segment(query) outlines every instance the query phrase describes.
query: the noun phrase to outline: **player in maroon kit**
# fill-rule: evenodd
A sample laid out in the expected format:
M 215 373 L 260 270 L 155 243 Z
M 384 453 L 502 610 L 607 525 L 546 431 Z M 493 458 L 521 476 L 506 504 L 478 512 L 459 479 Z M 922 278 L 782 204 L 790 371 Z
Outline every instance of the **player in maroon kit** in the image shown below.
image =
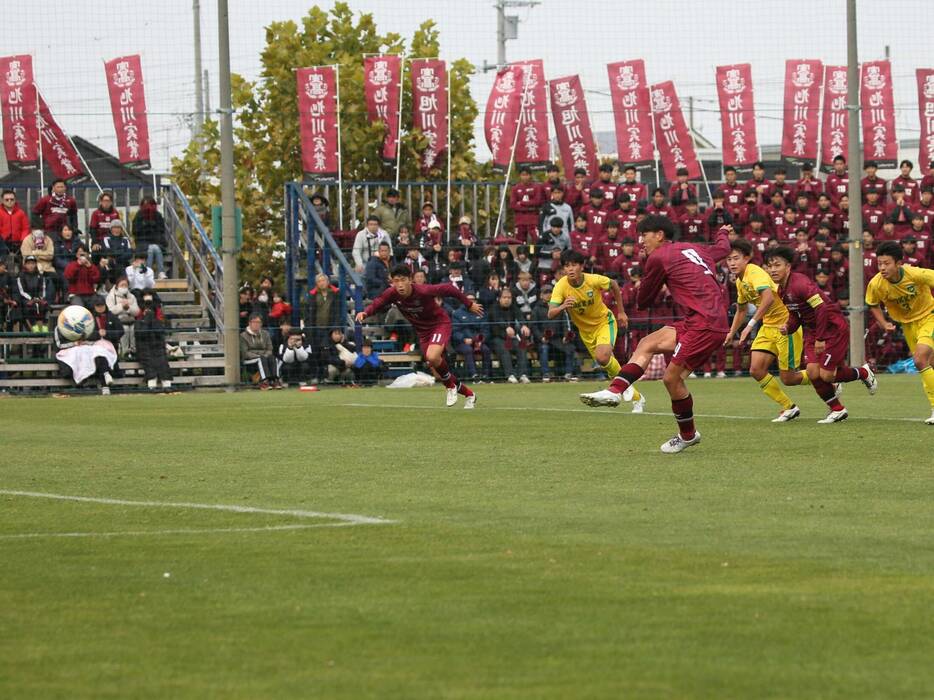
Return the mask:
M 416 331 L 424 358 L 446 388 L 446 406 L 456 405 L 458 393 L 466 397 L 464 409 L 473 409 L 476 404 L 476 396 L 472 390 L 457 380 L 449 368 L 445 354 L 445 349 L 450 339 L 452 330 L 451 320 L 437 300 L 438 297 L 449 297 L 459 300 L 472 314 L 483 315 L 483 306 L 470 300 L 462 291 L 452 284 L 441 284 L 431 285 L 413 284 L 411 271 L 405 264 L 394 266 L 391 271 L 391 285 L 368 306 L 354 317 L 357 323 L 363 323 L 365 319 L 393 304 Z
M 848 193 L 849 179 L 846 160 L 842 155 L 838 155 L 833 160 L 833 172 L 827 176 L 825 186 L 825 190 L 831 197 L 832 202 L 838 206 L 841 197 Z
M 875 394 L 877 387 L 875 376 L 867 363 L 858 368 L 849 367 L 845 363 L 849 345 L 849 327 L 837 303 L 832 301 L 809 277 L 791 270 L 795 254 L 789 247 L 779 247 L 770 251 L 767 268 L 772 280 L 779 285 L 778 295 L 788 309 L 789 318 L 785 327 L 780 329 L 782 334 L 794 333 L 799 326 L 804 329 L 804 354 L 807 373 L 816 392 L 830 409 L 828 415 L 817 423 L 827 424 L 844 421 L 849 413 L 839 400 L 839 392 L 835 390 L 834 384 L 861 380 L 871 394 Z
M 643 276 L 637 292 L 637 305 L 644 308 L 650 305 L 666 284 L 676 307 L 684 310 L 685 317 L 671 325 L 667 325 L 643 338 L 630 358 L 607 389 L 580 396 L 584 403 L 593 406 L 614 406 L 620 403 L 622 393 L 641 377 L 653 356 L 658 353 L 672 354 L 663 381 L 672 400 L 672 407 L 680 432 L 661 446 L 663 453 L 677 453 L 700 442 L 701 435 L 694 427 L 693 400 L 684 380 L 694 369 L 699 368 L 721 345 L 729 327 L 722 299 L 723 292 L 714 271 L 718 262 L 724 259 L 730 251 L 729 235 L 733 228 L 725 226 L 718 229 L 712 246 L 673 242 L 677 228 L 668 216 L 649 215 L 638 226 L 647 256 Z
M 541 187 L 531 180 L 531 171 L 527 166 L 519 169 L 519 182 L 512 188 L 509 204 L 515 215 L 515 238 L 524 243 L 535 244 L 538 238 L 538 214 L 543 201 Z

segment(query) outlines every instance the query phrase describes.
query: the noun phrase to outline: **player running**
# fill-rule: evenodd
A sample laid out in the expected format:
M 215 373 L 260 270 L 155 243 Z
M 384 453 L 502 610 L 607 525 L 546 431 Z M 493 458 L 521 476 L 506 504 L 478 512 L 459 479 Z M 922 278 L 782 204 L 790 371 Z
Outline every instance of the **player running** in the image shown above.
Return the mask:
M 406 264 L 393 266 L 390 275 L 391 285 L 368 306 L 354 317 L 357 323 L 363 323 L 366 318 L 391 305 L 395 305 L 416 331 L 423 356 L 433 371 L 446 388 L 446 406 L 450 407 L 456 405 L 458 393 L 465 396 L 464 409 L 472 409 L 476 406 L 477 396 L 470 388 L 458 381 L 451 371 L 445 356 L 445 349 L 450 339 L 452 329 L 451 320 L 438 301 L 437 297 L 449 297 L 457 299 L 477 315 L 483 315 L 483 307 L 475 302 L 471 302 L 463 292 L 452 284 L 441 284 L 431 285 L 413 284 L 410 269 Z
M 609 377 L 614 377 L 620 372 L 620 363 L 613 353 L 619 327 L 624 328 L 628 327 L 628 319 L 623 309 L 620 287 L 617 282 L 603 275 L 584 273 L 583 268 L 586 258 L 582 253 L 569 249 L 562 251 L 561 261 L 565 274 L 554 286 L 547 315 L 551 319 L 567 311 L 591 357 L 606 371 Z M 646 400 L 635 387 L 628 387 L 622 396 L 625 401 L 633 400 L 632 413 L 643 413 Z M 615 318 L 604 302 L 601 293 L 608 289 L 613 295 L 618 312 Z M 600 405 L 618 405 L 620 397 L 615 394 L 616 404 L 605 403 Z
M 706 361 L 721 345 L 729 326 L 722 300 L 722 291 L 714 272 L 717 263 L 730 252 L 729 225 L 720 228 L 712 245 L 673 242 L 676 227 L 667 216 L 649 215 L 639 223 L 638 230 L 647 256 L 637 296 L 637 305 L 642 308 L 649 306 L 666 284 L 676 306 L 685 312 L 683 319 L 653 332 L 641 340 L 633 354 L 607 389 L 590 394 L 581 394 L 581 400 L 589 405 L 614 405 L 619 402 L 619 395 L 640 378 L 654 355 L 658 353 L 672 354 L 665 372 L 664 383 L 671 398 L 672 409 L 679 428 L 679 434 L 664 443 L 660 448 L 663 453 L 677 453 L 700 442 L 701 434 L 695 429 L 692 397 L 685 383 L 687 376 Z
M 876 248 L 877 263 L 879 271 L 869 282 L 866 292 L 866 302 L 878 324 L 887 331 L 895 330 L 896 325 L 886 320 L 879 305 L 883 304 L 890 317 L 899 323 L 920 375 L 925 393 L 932 408 L 932 414 L 924 423 L 934 426 L 934 369 L 931 364 L 934 357 L 934 299 L 931 292 L 934 287 L 934 270 L 902 264 L 902 246 L 897 241 L 886 241 Z
M 781 406 L 781 412 L 772 422 L 787 422 L 800 416 L 800 410 L 782 389 L 769 371 L 773 359 L 777 359 L 782 383 L 789 386 L 811 383 L 806 373 L 799 370 L 802 347 L 802 330 L 799 326 L 792 335 L 785 335 L 780 330 L 788 321 L 788 310 L 777 295 L 778 286 L 764 269 L 750 262 L 753 252 L 752 244 L 746 239 L 737 239 L 731 243 L 731 250 L 725 261 L 730 271 L 736 276 L 737 298 L 737 309 L 730 329 L 724 341 L 725 346 L 730 345 L 747 315 L 747 306 L 750 302 L 756 306 L 756 312 L 740 333 L 738 343 L 742 345 L 759 322 L 763 323 L 753 341 L 751 349 L 750 374 L 758 383 L 762 392 Z
M 862 381 L 872 396 L 878 390 L 875 375 L 867 364 L 855 369 L 845 364 L 849 343 L 849 328 L 838 304 L 830 300 L 811 279 L 800 273 L 792 272 L 794 251 L 786 246 L 769 250 L 768 263 L 769 274 L 779 287 L 779 296 L 789 312 L 787 324 L 781 329 L 782 333 L 793 333 L 800 325 L 804 330 L 804 351 L 807 373 L 816 392 L 831 410 L 827 416 L 817 422 L 821 424 L 835 423 L 846 419 L 849 413 L 839 400 L 839 394 L 833 386 L 834 382 Z

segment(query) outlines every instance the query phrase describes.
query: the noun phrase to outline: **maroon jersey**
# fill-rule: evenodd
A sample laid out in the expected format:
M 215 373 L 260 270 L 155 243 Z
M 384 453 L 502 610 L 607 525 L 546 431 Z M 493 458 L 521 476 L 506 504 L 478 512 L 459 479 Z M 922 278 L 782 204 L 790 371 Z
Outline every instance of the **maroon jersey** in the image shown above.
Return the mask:
M 32 209 L 32 213 L 42 222 L 42 229 L 47 232 L 60 232 L 64 225 L 76 220 L 77 214 L 76 200 L 70 196 L 57 197 L 53 195 L 46 195 L 38 200 Z
M 678 215 L 682 214 L 689 199 L 697 200 L 697 190 L 696 186 L 690 183 L 685 183 L 686 188 L 682 188 L 680 183 L 676 182 L 669 187 L 668 197 L 673 207 Z
M 110 235 L 110 230 L 112 222 L 121 218 L 119 213 L 114 207 L 109 211 L 105 211 L 99 208 L 93 211 L 91 217 L 88 228 L 92 243 L 102 243 L 104 239 Z
M 648 190 L 646 184 L 634 181 L 630 182 L 624 180 L 624 181 L 618 184 L 616 192 L 617 198 L 621 192 L 627 192 L 630 196 L 631 200 L 634 204 L 640 201 L 648 199 Z
M 602 239 L 602 234 L 598 237 L 588 230 L 582 232 L 575 229 L 570 235 L 572 249 L 581 253 L 588 257 L 596 255 L 598 241 Z
M 768 247 L 769 234 L 763 230 L 757 233 L 750 230 L 744 236 L 753 247 L 753 260 L 756 264 L 761 265 L 764 258 L 764 254 Z
M 725 183 L 718 188 L 725 194 L 724 206 L 735 218 L 739 214 L 744 205 L 744 201 L 743 196 L 745 188 L 737 182 L 732 185 Z
M 776 226 L 773 232 L 778 240 L 781 242 L 785 242 L 795 239 L 795 230 L 799 227 L 797 221 L 789 222 L 783 219 L 782 223 Z
M 627 211 L 620 209 L 611 212 L 610 216 L 619 223 L 619 239 L 630 238 L 634 241 L 638 240 L 637 224 L 638 216 L 633 208 Z
M 892 186 L 900 184 L 904 187 L 905 199 L 909 204 L 917 204 L 920 200 L 920 190 L 919 183 L 911 177 L 905 177 L 900 175 L 892 180 Z
M 895 224 L 895 234 L 898 239 L 909 233 L 911 226 L 911 217 L 913 213 L 908 205 L 907 200 L 903 200 L 902 204 L 890 203 L 886 211 L 886 220 Z
M 922 204 L 919 204 L 915 211 L 923 217 L 925 227 L 929 230 L 934 230 L 934 201 L 932 203 L 926 206 Z
M 452 284 L 441 284 L 431 285 L 413 284 L 411 294 L 407 297 L 401 297 L 391 285 L 371 303 L 363 312 L 370 317 L 389 305 L 394 305 L 420 336 L 436 328 L 450 323 L 449 317 L 437 300 L 438 297 L 452 297 L 468 307 L 471 303 L 463 292 Z
M 784 222 L 784 215 L 785 205 L 780 205 L 777 207 L 770 203 L 768 206 L 762 208 L 760 212 L 765 219 L 767 229 L 772 233 L 777 234 L 779 228 Z
M 878 271 L 877 262 L 877 254 L 872 250 L 868 250 L 864 249 L 863 256 L 863 265 L 864 285 L 868 285 L 869 281 L 873 278 Z
M 707 239 L 706 226 L 706 221 L 703 215 L 698 212 L 692 215 L 685 211 L 678 220 L 678 224 L 681 230 L 681 242 L 705 242 Z
M 827 223 L 833 236 L 838 237 L 842 228 L 842 222 L 839 210 L 831 206 L 825 209 L 818 207 L 813 210 L 815 214 L 815 230 L 822 223 Z
M 576 217 L 577 214 L 583 206 L 589 203 L 589 199 L 585 198 L 584 194 L 586 189 L 586 186 L 579 189 L 576 188 L 573 183 L 569 183 L 565 191 L 564 202 L 571 206 Z
M 510 196 L 510 207 L 514 211 L 517 224 L 537 224 L 539 210 L 542 203 L 542 188 L 538 185 L 529 181 L 528 185 L 520 183 L 513 186 Z
M 636 267 L 640 266 L 640 260 L 637 254 L 629 256 L 620 253 L 614 260 L 610 271 L 615 272 L 624 277 L 624 279 L 629 279 L 631 271 Z
M 863 225 L 865 229 L 871 231 L 875 237 L 881 229 L 885 218 L 885 211 L 883 207 L 877 205 L 873 206 L 866 204 L 862 206 L 862 213 Z
M 869 191 L 874 191 L 878 193 L 879 197 L 878 201 L 881 203 L 885 201 L 887 190 L 887 185 L 885 180 L 877 176 L 871 179 L 868 176 L 861 179 L 860 183 L 861 187 L 861 193 L 863 202 L 866 202 L 867 197 L 866 196 Z
M 685 243 L 664 243 L 646 258 L 643 277 L 638 292 L 637 302 L 640 307 L 647 308 L 655 301 L 663 285 L 667 285 L 674 303 L 685 314 L 685 328 L 696 328 L 704 330 L 728 330 L 729 324 L 722 303 L 723 292 L 716 276 L 717 263 L 729 254 L 730 244 L 727 228 L 720 228 L 712 245 Z
M 659 207 L 654 204 L 649 204 L 646 208 L 646 215 L 658 215 L 665 216 L 675 222 L 677 218 L 674 209 L 668 205 L 663 205 Z
M 753 190 L 765 201 L 767 201 L 771 194 L 771 184 L 768 179 L 764 178 L 760 180 L 751 177 L 745 184 L 744 191 Z
M 831 173 L 827 178 L 825 191 L 829 194 L 834 205 L 838 205 L 841 197 L 848 194 L 849 178 L 847 173 L 841 176 Z
M 615 202 L 618 185 L 611 181 L 605 181 L 598 178 L 590 183 L 584 190 L 585 197 L 589 200 L 590 196 L 590 191 L 594 189 L 599 189 L 603 192 L 605 205 L 608 206 Z
M 849 263 L 845 257 L 839 263 L 835 262 L 831 259 L 829 266 L 833 287 L 837 298 L 848 298 L 849 294 L 848 292 L 849 278 L 848 274 L 849 268 Z
M 817 214 L 816 209 L 806 208 L 808 209 L 800 209 L 799 207 L 795 207 L 797 228 L 804 228 L 811 237 L 816 234 L 817 224 Z
M 597 244 L 597 263 L 599 268 L 605 272 L 613 269 L 613 264 L 617 258 L 622 254 L 622 245 L 621 240 L 618 236 L 615 240 L 607 238 Z
M 777 191 L 781 192 L 785 205 L 793 203 L 794 199 L 795 187 L 793 183 L 773 181 L 771 184 L 771 193 Z
M 816 247 L 811 242 L 803 246 L 796 244 L 793 249 L 794 251 L 794 259 L 792 265 L 794 271 L 808 276 L 812 276 L 817 263 Z
M 799 326 L 803 328 L 805 333 L 813 336 L 816 340 L 826 341 L 839 335 L 848 333 L 848 326 L 838 304 L 830 299 L 826 292 L 821 290 L 813 280 L 800 273 L 792 272 L 784 284 L 779 286 L 779 295 L 789 312 L 787 331 L 792 334 Z
M 921 179 L 920 186 L 920 190 L 922 191 L 927 188 L 934 188 L 934 174 L 927 174 Z
M 816 202 L 819 195 L 824 191 L 822 182 L 815 178 L 800 178 L 795 184 L 795 198 L 800 194 L 806 194 L 812 201 Z
M 610 217 L 610 212 L 607 208 L 602 206 L 598 208 L 590 204 L 586 204 L 581 210 L 581 214 L 585 216 L 587 220 L 587 233 L 596 238 L 602 238 L 608 221 Z

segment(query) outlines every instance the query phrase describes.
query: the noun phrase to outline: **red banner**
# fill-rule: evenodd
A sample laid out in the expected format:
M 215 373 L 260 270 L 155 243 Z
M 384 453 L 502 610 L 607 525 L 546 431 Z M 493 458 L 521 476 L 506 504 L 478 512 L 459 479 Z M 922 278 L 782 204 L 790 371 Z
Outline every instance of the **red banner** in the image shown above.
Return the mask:
M 87 178 L 87 174 L 76 150 L 61 127 L 56 122 L 47 104 L 39 92 L 38 96 L 39 112 L 38 126 L 41 137 L 42 154 L 54 177 L 62 179 L 69 183 L 78 182 Z
M 364 57 L 364 94 L 370 123 L 382 123 L 385 130 L 381 153 L 381 158 L 390 163 L 395 163 L 398 153 L 399 120 L 400 112 L 402 62 L 400 57 L 395 55 L 381 55 Z
M 338 121 L 337 78 L 335 68 L 331 66 L 309 68 L 296 69 L 298 105 L 303 171 L 307 177 L 317 179 L 336 178 L 339 174 L 339 147 L 337 135 Z
M 543 62 L 541 58 L 512 64 L 523 68 L 522 97 L 522 113 L 519 139 L 517 143 L 515 158 L 517 165 L 530 167 L 534 169 L 543 167 L 549 160 L 548 119 Z
M 582 168 L 587 171 L 587 177 L 596 177 L 598 166 L 597 152 L 589 119 L 584 95 L 579 76 L 575 75 L 549 81 L 550 104 L 565 176 L 570 178 L 575 169 Z
M 875 160 L 880 168 L 895 168 L 898 162 L 898 144 L 896 136 L 893 86 L 890 60 L 880 60 L 863 63 L 861 68 L 860 91 L 861 116 L 862 120 L 864 160 Z
M 736 64 L 716 67 L 717 89 L 721 114 L 723 165 L 741 166 L 749 167 L 759 159 L 754 110 L 751 64 Z
M 848 113 L 846 108 L 847 98 L 847 66 L 832 66 L 824 65 L 824 89 L 822 116 L 821 139 L 821 169 L 827 172 L 831 172 L 833 160 L 836 156 L 841 155 L 846 159 L 848 146 Z
M 118 58 L 105 62 L 105 70 L 118 146 L 119 162 L 130 167 L 142 169 L 150 167 L 149 152 L 150 148 L 147 117 L 140 55 L 132 55 Z
M 656 141 L 665 177 L 672 182 L 676 180 L 676 170 L 687 167 L 690 179 L 702 178 L 701 166 L 697 158 L 692 136 L 686 125 L 675 88 L 671 80 L 651 86 L 651 103 L 655 126 Z
M 919 168 L 923 171 L 927 170 L 929 162 L 934 161 L 934 69 L 916 69 L 918 93 L 920 128 L 919 153 Z
M 32 66 L 32 57 L 28 55 L 17 55 L 0 58 L 0 105 L 4 138 L 4 147 L 6 158 L 9 164 L 18 168 L 35 168 L 38 164 L 38 140 L 36 124 L 37 99 Z
M 786 59 L 785 76 L 783 130 L 781 153 L 783 159 L 794 165 L 800 165 L 807 161 L 815 163 L 818 157 L 818 140 L 820 129 L 819 117 L 823 69 L 821 60 L 807 59 Z
M 484 120 L 484 131 L 492 156 L 493 170 L 499 172 L 505 172 L 511 160 L 514 142 L 518 161 L 518 147 L 517 134 L 522 116 L 523 84 L 524 67 L 517 65 L 509 65 L 501 68 L 497 73 L 487 102 Z M 522 141 L 522 134 L 518 133 L 518 140 Z
M 411 63 L 413 115 L 413 126 L 422 132 L 428 143 L 422 155 L 422 171 L 426 173 L 435 167 L 440 156 L 446 150 L 448 137 L 448 120 L 447 71 L 445 61 L 438 59 L 413 59 Z
M 651 166 L 654 162 L 652 117 L 648 84 L 646 80 L 644 61 L 639 59 L 608 64 L 607 67 L 614 115 L 619 164 L 623 167 L 631 165 L 640 170 Z

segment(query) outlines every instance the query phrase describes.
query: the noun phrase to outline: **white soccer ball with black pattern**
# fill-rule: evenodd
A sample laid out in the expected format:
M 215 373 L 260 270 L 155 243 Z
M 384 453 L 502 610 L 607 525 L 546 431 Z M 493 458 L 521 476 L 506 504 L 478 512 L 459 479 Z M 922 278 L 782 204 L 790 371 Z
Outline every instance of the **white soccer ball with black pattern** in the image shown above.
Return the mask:
M 94 325 L 93 319 L 91 314 L 86 308 L 76 305 L 71 305 L 62 310 L 57 321 L 57 328 L 60 336 L 64 339 L 70 341 L 77 341 L 88 337 L 92 332 Z

